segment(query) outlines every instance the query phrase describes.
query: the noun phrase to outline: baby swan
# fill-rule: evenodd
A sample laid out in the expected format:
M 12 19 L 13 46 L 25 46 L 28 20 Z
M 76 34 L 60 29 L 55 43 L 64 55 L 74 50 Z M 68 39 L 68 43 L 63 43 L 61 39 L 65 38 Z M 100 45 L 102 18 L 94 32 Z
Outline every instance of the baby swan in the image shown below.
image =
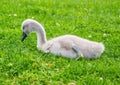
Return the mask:
M 60 55 L 64 57 L 78 59 L 81 57 L 83 57 L 89 59 L 93 58 L 95 59 L 99 57 L 103 53 L 104 49 L 104 45 L 101 43 L 91 41 L 78 37 L 74 35 L 68 35 L 60 36 L 56 38 L 50 39 L 52 40 L 47 41 L 46 36 L 46 35 L 45 31 L 42 25 L 36 21 L 31 19 L 26 19 L 28 20 L 23 21 L 22 26 L 22 33 L 23 31 L 22 40 L 23 42 L 26 37 L 27 37 L 29 33 L 34 32 L 32 31 L 36 32 L 37 36 L 37 48 L 40 50 L 44 51 L 46 53 L 51 53 L 56 55 Z

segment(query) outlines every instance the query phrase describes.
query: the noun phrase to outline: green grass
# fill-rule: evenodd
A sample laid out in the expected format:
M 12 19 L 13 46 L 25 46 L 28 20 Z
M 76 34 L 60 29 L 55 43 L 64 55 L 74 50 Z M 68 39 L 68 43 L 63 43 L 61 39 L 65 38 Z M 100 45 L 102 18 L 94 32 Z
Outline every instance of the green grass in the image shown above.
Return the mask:
M 120 1 L 118 0 L 53 0 L 1 0 L 0 3 L 0 85 L 66 85 L 70 84 L 83 85 L 120 85 Z M 36 45 L 36 34 L 31 34 L 22 44 L 21 39 L 22 32 L 21 31 L 21 24 L 23 20 L 28 18 L 33 18 L 41 23 L 45 28 L 48 39 L 58 36 L 66 34 L 73 34 L 87 39 L 104 43 L 105 47 L 105 51 L 99 59 L 95 60 L 90 60 L 82 59 L 77 61 L 72 59 L 67 59 L 60 56 L 55 56 L 51 54 L 45 54 L 42 52 L 37 50 Z

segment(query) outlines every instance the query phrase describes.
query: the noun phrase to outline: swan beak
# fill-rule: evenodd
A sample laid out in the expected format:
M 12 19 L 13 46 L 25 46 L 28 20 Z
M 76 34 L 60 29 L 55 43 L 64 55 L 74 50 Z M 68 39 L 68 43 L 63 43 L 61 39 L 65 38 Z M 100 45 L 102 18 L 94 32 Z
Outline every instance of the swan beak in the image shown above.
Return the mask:
M 28 35 L 23 32 L 21 41 L 23 42 L 24 40 L 27 36 Z

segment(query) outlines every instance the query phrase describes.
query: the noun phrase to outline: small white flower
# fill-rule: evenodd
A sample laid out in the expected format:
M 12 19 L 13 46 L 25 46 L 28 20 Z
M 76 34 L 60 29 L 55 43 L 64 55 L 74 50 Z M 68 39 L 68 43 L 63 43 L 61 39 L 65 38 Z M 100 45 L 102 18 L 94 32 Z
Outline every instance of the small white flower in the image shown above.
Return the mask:
M 93 36 L 91 35 L 87 36 L 90 38 Z
M 17 15 L 18 14 L 14 14 L 15 18 Z
M 102 76 L 101 78 L 100 76 L 100 80 L 103 80 Z
M 102 35 L 105 37 L 108 35 L 105 33 Z
M 31 18 L 34 19 L 34 17 Z

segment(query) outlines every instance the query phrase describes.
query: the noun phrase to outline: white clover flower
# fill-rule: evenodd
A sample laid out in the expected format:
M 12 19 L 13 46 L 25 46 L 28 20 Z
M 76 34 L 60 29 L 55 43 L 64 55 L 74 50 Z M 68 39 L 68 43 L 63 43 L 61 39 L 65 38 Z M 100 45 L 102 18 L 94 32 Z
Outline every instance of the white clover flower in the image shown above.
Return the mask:
M 93 36 L 91 35 L 87 36 L 90 38 Z
M 31 18 L 34 19 L 34 17 Z
M 100 80 L 103 80 L 102 76 L 101 78 L 100 76 Z
M 105 33 L 104 32 L 103 37 L 106 37 L 108 35 Z
M 14 14 L 15 18 L 17 15 L 18 14 Z

